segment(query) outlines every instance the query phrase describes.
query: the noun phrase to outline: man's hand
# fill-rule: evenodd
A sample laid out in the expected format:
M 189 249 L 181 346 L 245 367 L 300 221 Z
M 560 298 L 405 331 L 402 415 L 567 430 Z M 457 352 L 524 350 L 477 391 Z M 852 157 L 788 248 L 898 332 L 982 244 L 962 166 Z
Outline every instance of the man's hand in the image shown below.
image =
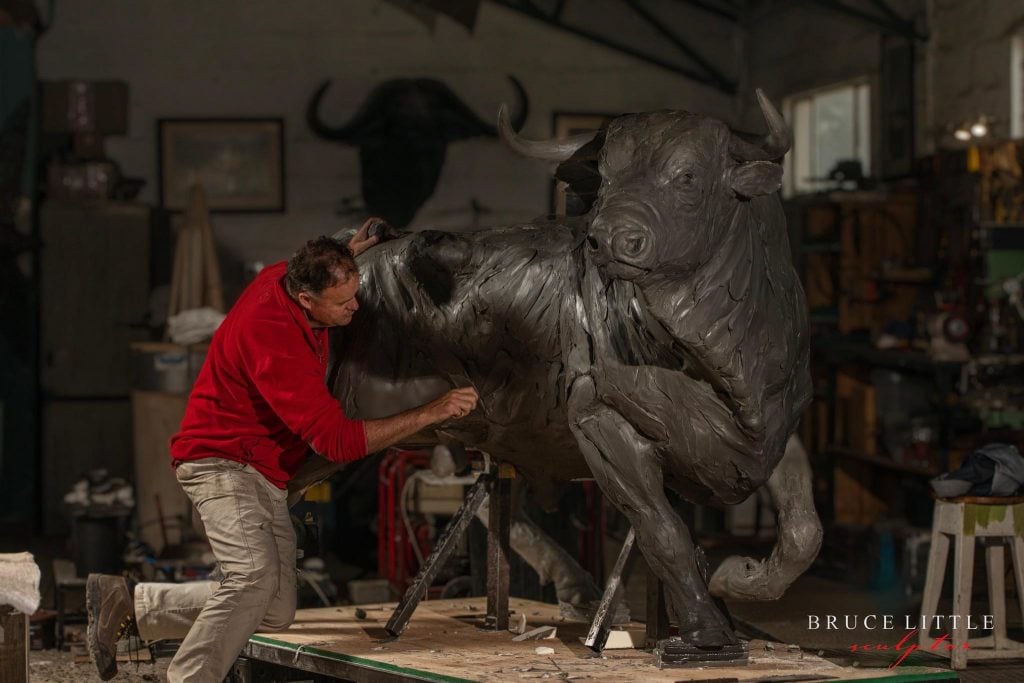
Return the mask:
M 439 398 L 425 405 L 423 409 L 431 420 L 431 425 L 451 419 L 465 418 L 476 406 L 479 398 L 476 388 L 470 387 L 451 389 Z
M 401 442 L 416 433 L 433 425 L 453 419 L 463 418 L 475 408 L 479 397 L 475 388 L 465 387 L 450 390 L 440 397 L 424 405 L 387 418 L 369 420 L 364 423 L 367 443 L 367 452 L 371 453 Z
M 378 243 L 381 239 L 381 235 L 386 224 L 384 220 L 378 217 L 369 217 L 347 244 L 352 253 L 356 256 Z M 376 234 L 370 235 L 370 228 L 376 224 L 380 224 L 380 227 Z

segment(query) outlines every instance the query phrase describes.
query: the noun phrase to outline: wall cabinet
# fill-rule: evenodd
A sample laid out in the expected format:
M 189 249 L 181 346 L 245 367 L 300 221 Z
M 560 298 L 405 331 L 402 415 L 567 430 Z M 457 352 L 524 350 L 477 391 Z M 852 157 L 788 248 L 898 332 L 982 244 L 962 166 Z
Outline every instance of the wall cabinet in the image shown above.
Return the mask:
M 128 397 L 132 379 L 129 343 L 149 338 L 147 319 L 150 287 L 150 209 L 139 204 L 111 204 L 96 208 L 48 203 L 41 208 L 40 227 L 42 243 L 41 274 L 41 378 L 43 391 L 47 396 L 68 399 L 78 397 Z
M 148 316 L 151 264 L 151 210 L 142 204 L 112 203 L 92 207 L 52 203 L 43 204 L 40 211 L 41 259 L 40 278 L 40 374 L 42 394 L 42 449 L 43 529 L 48 535 L 67 532 L 69 518 L 61 500 L 71 485 L 92 468 L 106 468 L 115 476 L 127 477 L 131 474 L 132 414 L 129 396 L 132 379 L 130 343 L 149 338 Z

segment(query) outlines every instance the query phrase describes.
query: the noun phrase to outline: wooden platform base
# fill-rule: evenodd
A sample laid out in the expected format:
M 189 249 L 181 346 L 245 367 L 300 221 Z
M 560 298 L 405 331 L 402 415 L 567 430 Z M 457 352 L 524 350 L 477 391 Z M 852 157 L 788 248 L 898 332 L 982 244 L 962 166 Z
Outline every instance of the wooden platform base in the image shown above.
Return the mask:
M 844 668 L 807 653 L 787 649 L 783 644 L 771 651 L 764 641 L 752 640 L 748 644 L 749 660 L 745 666 L 717 666 L 713 668 L 659 669 L 651 652 L 640 650 L 608 650 L 597 656 L 582 644 L 590 624 L 564 621 L 555 605 L 510 598 L 513 619 L 524 613 L 528 629 L 548 625 L 557 626 L 555 639 L 513 642 L 514 633 L 482 630 L 486 604 L 485 598 L 427 601 L 421 603 L 400 639 L 388 638 L 384 628 L 396 604 L 300 610 L 292 627 L 286 632 L 253 636 L 242 654 L 253 659 L 353 681 L 398 681 L 491 682 L 533 679 L 585 680 L 599 682 L 631 682 L 809 680 L 883 680 L 887 683 L 959 680 L 954 671 L 906 666 L 894 670 Z M 635 632 L 634 642 L 643 642 L 644 624 L 632 623 L 627 629 Z M 538 654 L 538 648 L 551 648 L 554 654 Z

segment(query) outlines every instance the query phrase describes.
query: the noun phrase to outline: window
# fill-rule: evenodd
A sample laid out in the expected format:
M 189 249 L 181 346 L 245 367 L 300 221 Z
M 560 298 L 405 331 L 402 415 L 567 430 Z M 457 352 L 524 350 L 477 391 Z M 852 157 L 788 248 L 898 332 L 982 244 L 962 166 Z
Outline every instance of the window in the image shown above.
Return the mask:
M 785 192 L 787 196 L 835 187 L 836 179 L 829 179 L 829 174 L 837 169 L 840 161 L 859 160 L 864 176 L 871 174 L 870 143 L 870 86 L 864 79 L 785 98 L 784 104 L 785 113 L 793 129 L 794 138 L 793 149 L 786 159 L 786 175 Z

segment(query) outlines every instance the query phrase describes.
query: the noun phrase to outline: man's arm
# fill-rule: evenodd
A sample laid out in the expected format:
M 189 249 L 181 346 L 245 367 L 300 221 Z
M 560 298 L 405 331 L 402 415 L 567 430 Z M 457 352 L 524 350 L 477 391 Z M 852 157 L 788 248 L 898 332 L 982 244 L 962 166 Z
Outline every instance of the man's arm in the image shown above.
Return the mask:
M 385 418 L 365 421 L 364 426 L 368 453 L 374 453 L 395 444 L 432 425 L 451 419 L 464 417 L 475 408 L 478 398 L 477 391 L 472 387 L 453 389 L 431 402 L 419 407 Z

